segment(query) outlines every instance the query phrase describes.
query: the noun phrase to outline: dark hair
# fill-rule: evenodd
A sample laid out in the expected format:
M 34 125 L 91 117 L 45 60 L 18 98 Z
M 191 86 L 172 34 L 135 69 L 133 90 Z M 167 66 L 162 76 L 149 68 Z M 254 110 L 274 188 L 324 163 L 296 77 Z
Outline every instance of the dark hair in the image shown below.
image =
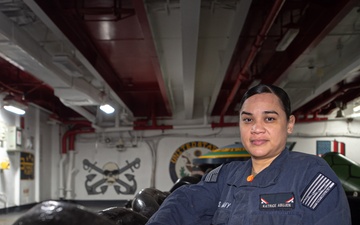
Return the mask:
M 263 84 L 259 84 L 259 85 L 253 87 L 248 90 L 243 96 L 240 102 L 240 109 L 241 109 L 245 100 L 254 95 L 264 93 L 272 93 L 276 95 L 279 99 L 288 119 L 290 119 L 289 118 L 291 114 L 291 103 L 288 95 L 282 88 L 272 85 Z

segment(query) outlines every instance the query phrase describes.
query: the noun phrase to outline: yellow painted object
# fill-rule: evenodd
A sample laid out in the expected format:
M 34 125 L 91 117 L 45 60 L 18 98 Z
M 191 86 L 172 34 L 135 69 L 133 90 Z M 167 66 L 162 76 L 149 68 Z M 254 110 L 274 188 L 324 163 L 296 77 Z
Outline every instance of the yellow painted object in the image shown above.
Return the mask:
M 10 164 L 9 160 L 2 160 L 0 163 L 0 169 L 5 170 L 10 169 Z
M 229 145 L 228 145 L 212 151 L 193 159 L 193 164 L 196 165 L 211 164 L 215 165 L 224 163 L 237 160 L 238 161 L 244 161 L 250 159 L 251 155 L 249 154 L 241 143 L 237 143 Z M 291 151 L 295 144 L 295 142 L 287 142 L 286 147 Z
M 250 158 L 250 155 L 245 149 L 241 143 L 236 143 L 234 144 L 225 146 L 221 148 L 212 151 L 200 156 L 197 158 L 193 159 L 193 164 L 195 165 L 199 165 L 210 164 L 215 165 L 236 160 L 246 160 Z

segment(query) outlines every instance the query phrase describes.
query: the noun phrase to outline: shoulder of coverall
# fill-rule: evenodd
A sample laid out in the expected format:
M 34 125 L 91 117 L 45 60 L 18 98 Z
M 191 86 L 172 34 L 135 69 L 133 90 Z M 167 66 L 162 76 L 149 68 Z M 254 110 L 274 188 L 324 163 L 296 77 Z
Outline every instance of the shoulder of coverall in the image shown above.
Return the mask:
M 296 162 L 309 164 L 313 164 L 321 166 L 329 166 L 327 162 L 322 158 L 316 155 L 305 153 L 300 152 L 290 151 L 288 156 L 289 160 L 293 160 Z
M 244 166 L 246 161 L 232 161 L 223 164 L 210 171 L 210 172 L 204 175 L 203 180 L 204 182 L 209 183 L 214 183 L 218 182 L 219 176 L 221 175 L 222 177 L 225 173 L 227 176 L 232 176 L 236 171 Z

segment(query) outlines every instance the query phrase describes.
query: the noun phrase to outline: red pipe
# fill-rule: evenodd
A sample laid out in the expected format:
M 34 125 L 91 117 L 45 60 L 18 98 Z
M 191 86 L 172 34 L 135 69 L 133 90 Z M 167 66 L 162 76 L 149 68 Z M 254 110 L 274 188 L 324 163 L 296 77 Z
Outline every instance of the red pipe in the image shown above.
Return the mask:
M 230 127 L 239 126 L 239 123 L 212 123 L 211 126 L 212 128 L 221 127 Z
M 135 125 L 134 130 L 166 130 L 173 129 L 173 126 L 171 125 L 157 125 L 153 126 L 136 126 Z
M 75 140 L 75 136 L 78 134 L 87 133 L 91 133 L 95 132 L 95 129 L 91 127 L 91 122 L 83 120 L 69 120 L 67 121 L 61 121 L 62 123 L 67 124 L 74 124 L 74 127 L 66 132 L 65 133 L 62 138 L 62 154 L 66 154 L 67 152 L 67 139 L 69 139 L 68 143 L 69 147 L 69 151 L 73 151 L 74 150 Z
M 157 125 L 157 122 L 155 116 L 152 116 L 151 121 L 152 121 L 152 125 L 150 126 L 146 125 L 148 120 L 139 120 L 134 122 L 134 130 L 164 130 L 173 129 L 173 126 L 171 125 Z
M 321 101 L 322 102 L 316 104 L 315 107 L 312 108 L 307 111 L 310 112 L 310 113 L 318 111 L 322 109 L 322 107 L 326 106 L 327 105 L 339 96 L 340 96 L 344 94 L 348 91 L 353 89 L 357 89 L 360 88 L 360 84 L 356 83 L 358 82 L 353 82 L 355 83 L 352 83 L 344 85 L 344 87 L 339 87 L 338 91 L 337 91 L 329 96 L 325 99 Z
M 327 118 L 321 118 L 317 117 L 315 118 L 303 118 L 296 121 L 296 123 L 311 122 L 325 121 L 329 119 Z
M 92 128 L 88 130 L 70 130 L 66 132 L 63 136 L 62 141 L 62 154 L 66 154 L 67 152 L 67 138 L 69 138 L 69 151 L 73 151 L 74 150 L 75 140 L 75 136 L 78 134 L 88 133 L 92 133 L 96 130 Z
M 306 114 L 305 113 L 304 118 L 298 118 L 298 116 L 296 116 L 296 121 L 297 123 L 306 122 L 311 122 L 324 121 L 329 119 L 324 117 L 325 118 L 322 118 L 318 117 L 318 113 L 314 112 L 316 113 L 313 113 L 313 117 L 311 118 L 308 117 L 308 114 Z
M 61 121 L 62 123 L 67 124 L 81 125 L 89 127 L 91 127 L 92 123 L 88 121 L 84 120 L 69 120 L 65 121 Z
M 235 84 L 228 98 L 222 111 L 221 112 L 220 116 L 223 117 L 228 109 L 234 98 L 241 84 L 242 79 L 247 76 L 246 75 L 246 74 L 249 68 L 260 49 L 274 21 L 281 9 L 285 1 L 286 0 L 277 0 L 274 4 L 263 26 L 254 43 L 247 59 L 238 76 Z
M 75 134 L 71 135 L 69 137 L 69 141 L 68 145 L 69 143 L 69 148 L 68 149 L 69 151 L 73 151 L 75 148 L 74 149 L 75 143 Z
M 230 127 L 237 126 L 240 124 L 236 123 L 225 123 L 224 121 L 224 117 L 222 116 L 221 115 L 219 123 L 211 123 L 211 127 L 213 128 L 220 127 Z

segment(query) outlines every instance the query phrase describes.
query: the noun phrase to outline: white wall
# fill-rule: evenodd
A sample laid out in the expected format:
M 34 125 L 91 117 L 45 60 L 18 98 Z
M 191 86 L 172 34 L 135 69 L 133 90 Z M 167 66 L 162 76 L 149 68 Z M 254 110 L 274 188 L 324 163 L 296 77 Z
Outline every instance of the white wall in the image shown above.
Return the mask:
M 74 199 L 86 200 L 90 199 L 95 200 L 127 200 L 133 198 L 136 193 L 142 189 L 150 186 L 151 169 L 151 153 L 149 147 L 143 142 L 139 143 L 137 147 L 134 148 L 130 147 L 123 151 L 118 150 L 110 144 L 102 143 L 96 135 L 78 135 L 75 147 L 75 165 L 76 173 L 74 177 L 74 185 L 72 185 L 73 192 L 72 195 Z M 100 172 L 108 169 L 103 167 L 108 163 L 109 163 L 116 167 L 110 167 L 109 170 L 127 168 L 120 174 L 115 176 L 119 181 L 112 184 L 106 180 L 104 173 Z M 98 186 L 94 186 L 94 184 L 103 181 L 103 183 Z M 99 171 L 98 171 L 91 166 L 97 167 Z M 89 194 L 87 190 L 86 186 L 88 186 Z M 89 163 L 84 163 L 84 160 Z
M 6 132 L 6 136 L 5 141 L 3 145 L 0 149 L 0 161 L 4 161 L 8 160 L 10 163 L 9 169 L 0 170 L 0 191 L 3 195 L 3 198 L 6 199 L 6 207 L 9 207 L 17 205 L 22 205 L 31 203 L 35 201 L 35 179 L 30 179 L 22 180 L 20 176 L 21 172 L 21 166 L 20 162 L 25 159 L 21 159 L 21 151 L 8 151 L 8 135 L 10 135 L 8 128 L 16 126 L 17 127 L 21 127 L 21 120 L 19 116 L 7 112 L 2 109 L 0 111 L 0 123 L 2 127 Z M 29 113 L 24 117 L 24 121 L 30 122 L 28 124 L 24 123 L 25 125 L 22 134 L 21 142 L 23 146 L 22 152 L 27 152 L 33 154 L 32 149 L 27 149 L 26 145 L 26 141 L 31 133 L 33 132 L 34 124 L 34 120 L 28 119 L 33 117 L 32 113 L 34 109 L 32 108 L 28 110 Z M 26 169 L 31 168 L 31 166 L 26 168 Z
M 300 123 L 296 124 L 293 134 L 289 137 L 289 141 L 296 141 L 297 143 L 294 148 L 294 151 L 298 151 L 312 154 L 316 154 L 316 140 L 326 140 L 330 141 L 334 140 L 345 143 L 346 152 L 346 156 L 355 162 L 360 163 L 360 120 L 355 120 L 351 122 L 344 120 L 330 120 L 326 122 L 322 121 L 310 123 Z
M 0 206 L 2 207 L 15 205 L 15 203 L 18 203 L 18 197 L 16 200 L 14 196 L 18 196 L 15 191 L 15 187 L 18 174 L 17 173 L 17 166 L 13 167 L 10 167 L 10 169 L 5 171 L 0 170 L 0 193 L 1 199 Z M 0 148 L 0 161 L 8 161 L 12 164 L 19 164 L 19 157 L 14 154 L 9 154 L 6 150 L 6 137 L 7 133 L 6 126 L 13 125 L 17 124 L 16 116 L 14 116 L 1 110 L 0 111 L 0 121 L 1 129 L 4 134 L 2 133 L 5 139 Z
M 57 170 L 51 160 L 53 155 L 59 155 L 58 148 L 53 140 L 52 134 L 57 132 L 52 131 L 52 127 L 47 122 L 49 115 L 48 113 L 30 105 L 26 113 L 23 117 L 10 113 L 0 108 L 0 124 L 2 128 L 7 129 L 14 126 L 22 129 L 22 147 L 15 151 L 8 151 L 8 137 L 6 137 L 3 146 L 0 147 L 0 161 L 9 160 L 10 164 L 10 169 L 0 170 L 0 196 L 6 199 L 6 205 L 8 207 L 29 204 L 43 200 L 58 197 L 51 194 L 52 189 L 51 172 Z M 22 169 L 34 177 L 32 178 L 21 179 L 21 171 Z M 0 201 L 0 208 L 5 205 Z M 22 155 L 33 159 L 26 158 L 22 158 Z M 10 133 L 6 129 L 6 136 Z

